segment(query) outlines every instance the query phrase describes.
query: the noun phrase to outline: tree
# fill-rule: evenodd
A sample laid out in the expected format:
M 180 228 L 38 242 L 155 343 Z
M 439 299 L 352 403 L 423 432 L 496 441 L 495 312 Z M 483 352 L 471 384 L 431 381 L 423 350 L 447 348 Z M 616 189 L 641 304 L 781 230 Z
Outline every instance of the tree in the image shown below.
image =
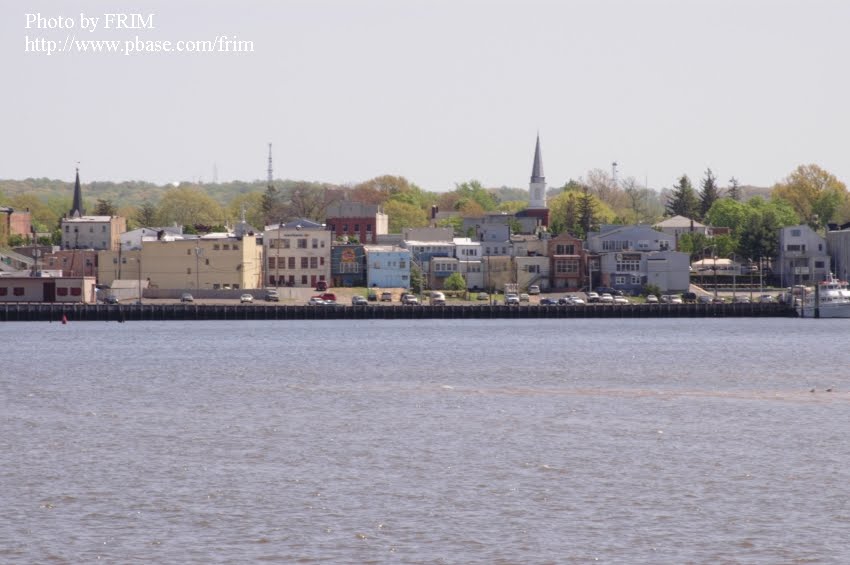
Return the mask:
M 281 206 L 279 198 L 279 192 L 273 185 L 269 185 L 263 193 L 260 206 L 263 217 L 263 225 L 269 225 L 277 223 L 281 221 L 279 210 Z
M 158 225 L 170 225 L 174 224 L 186 226 L 191 226 L 196 224 L 213 225 L 223 223 L 224 214 L 220 205 L 197 186 L 183 185 L 168 191 L 163 197 L 157 209 Z
M 789 202 L 800 218 L 814 229 L 821 228 L 834 219 L 838 211 L 848 198 L 847 186 L 833 175 L 814 164 L 798 166 L 784 181 L 774 185 L 771 196 L 775 198 L 781 198 Z
M 578 201 L 578 212 L 579 226 L 582 232 L 575 235 L 584 240 L 596 222 L 596 215 L 595 204 L 588 188 L 586 186 Z
M 673 187 L 672 193 L 666 205 L 666 211 L 670 216 L 679 215 L 688 218 L 694 218 L 698 216 L 700 203 L 696 193 L 687 175 L 683 175 L 679 180 L 678 184 Z
M 443 285 L 446 290 L 457 291 L 463 291 L 467 289 L 467 284 L 464 278 L 459 272 L 454 272 L 445 279 Z
M 146 201 L 139 206 L 135 214 L 135 219 L 140 227 L 152 227 L 156 226 L 156 219 L 157 209 L 151 202 Z
M 410 286 L 411 290 L 415 293 L 421 293 L 423 288 L 423 276 L 421 271 L 418 265 L 412 263 L 410 271 Z
M 428 225 L 428 218 L 426 212 L 421 208 L 411 204 L 390 200 L 384 205 L 384 212 L 388 215 L 389 221 L 389 233 L 399 233 L 405 228 L 409 228 L 424 227 Z
M 728 197 L 735 201 L 741 201 L 741 190 L 739 185 L 739 181 L 733 176 L 729 181 L 729 186 L 727 192 Z
M 712 246 L 712 239 L 700 232 L 688 232 L 680 235 L 677 242 L 678 250 L 691 255 L 692 260 L 703 255 L 703 251 Z
M 705 222 L 714 227 L 727 227 L 733 230 L 743 225 L 748 215 L 748 210 L 747 205 L 731 198 L 731 197 L 718 199 L 706 213 Z
M 243 193 L 236 196 L 229 202 L 226 209 L 227 217 L 232 221 L 236 221 L 241 220 L 244 208 L 246 222 L 256 228 L 262 230 L 265 225 L 275 224 L 277 222 L 272 222 L 269 224 L 264 223 L 265 217 L 262 206 L 264 193 L 256 192 Z
M 716 178 L 709 167 L 706 172 L 701 184 L 699 214 L 699 218 L 703 219 L 711 208 L 711 207 L 720 197 L 720 193 L 716 183 Z
M 111 200 L 107 199 L 98 199 L 94 211 L 94 215 L 99 216 L 116 216 L 116 208 L 113 204 Z

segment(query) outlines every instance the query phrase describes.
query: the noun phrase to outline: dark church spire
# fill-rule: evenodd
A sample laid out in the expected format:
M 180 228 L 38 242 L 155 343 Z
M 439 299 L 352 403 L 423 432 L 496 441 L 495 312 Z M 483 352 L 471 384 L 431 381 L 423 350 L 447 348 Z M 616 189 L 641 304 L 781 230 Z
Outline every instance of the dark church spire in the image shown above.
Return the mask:
M 531 183 L 545 182 L 545 179 L 543 169 L 539 134 L 538 132 L 537 138 L 531 177 Z
M 82 217 L 85 213 L 83 208 L 79 172 L 79 166 L 76 169 L 76 176 L 72 208 L 70 211 L 70 217 Z

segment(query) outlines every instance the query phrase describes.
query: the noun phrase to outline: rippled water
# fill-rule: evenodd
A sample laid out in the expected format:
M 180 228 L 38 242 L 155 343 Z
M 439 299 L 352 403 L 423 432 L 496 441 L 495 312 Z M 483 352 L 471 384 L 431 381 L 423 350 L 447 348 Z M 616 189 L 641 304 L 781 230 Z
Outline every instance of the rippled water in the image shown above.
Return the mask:
M 288 563 L 850 563 L 850 450 L 848 446 L 848 320 L 475 320 L 14 324 L 0 325 L 6 354 L 0 373 L 0 563 L 150 562 L 189 563 L 283 562 Z

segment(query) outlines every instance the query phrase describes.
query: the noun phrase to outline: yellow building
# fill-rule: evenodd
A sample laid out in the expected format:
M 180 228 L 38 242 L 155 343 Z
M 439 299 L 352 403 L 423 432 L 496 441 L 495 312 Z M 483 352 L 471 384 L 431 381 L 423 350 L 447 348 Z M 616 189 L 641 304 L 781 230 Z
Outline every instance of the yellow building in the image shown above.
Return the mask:
M 323 225 L 304 219 L 283 224 L 266 226 L 264 234 L 264 252 L 267 263 L 266 268 L 268 286 L 315 287 L 320 280 L 329 284 L 331 279 L 331 245 L 333 233 Z
M 143 240 L 141 250 L 105 251 L 98 254 L 98 282 L 109 286 L 115 279 L 144 280 L 148 289 L 178 289 L 191 291 L 245 289 L 262 288 L 262 249 L 255 236 L 236 237 L 229 234 L 210 234 L 198 238 L 162 240 Z

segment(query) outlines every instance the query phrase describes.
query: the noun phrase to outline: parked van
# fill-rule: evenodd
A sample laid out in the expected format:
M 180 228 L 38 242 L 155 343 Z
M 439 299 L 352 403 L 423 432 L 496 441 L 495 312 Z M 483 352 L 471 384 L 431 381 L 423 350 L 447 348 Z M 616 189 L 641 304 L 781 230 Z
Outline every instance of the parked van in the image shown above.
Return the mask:
M 430 304 L 436 306 L 441 305 L 445 305 L 446 301 L 445 296 L 443 292 L 436 291 L 431 293 L 430 298 Z

